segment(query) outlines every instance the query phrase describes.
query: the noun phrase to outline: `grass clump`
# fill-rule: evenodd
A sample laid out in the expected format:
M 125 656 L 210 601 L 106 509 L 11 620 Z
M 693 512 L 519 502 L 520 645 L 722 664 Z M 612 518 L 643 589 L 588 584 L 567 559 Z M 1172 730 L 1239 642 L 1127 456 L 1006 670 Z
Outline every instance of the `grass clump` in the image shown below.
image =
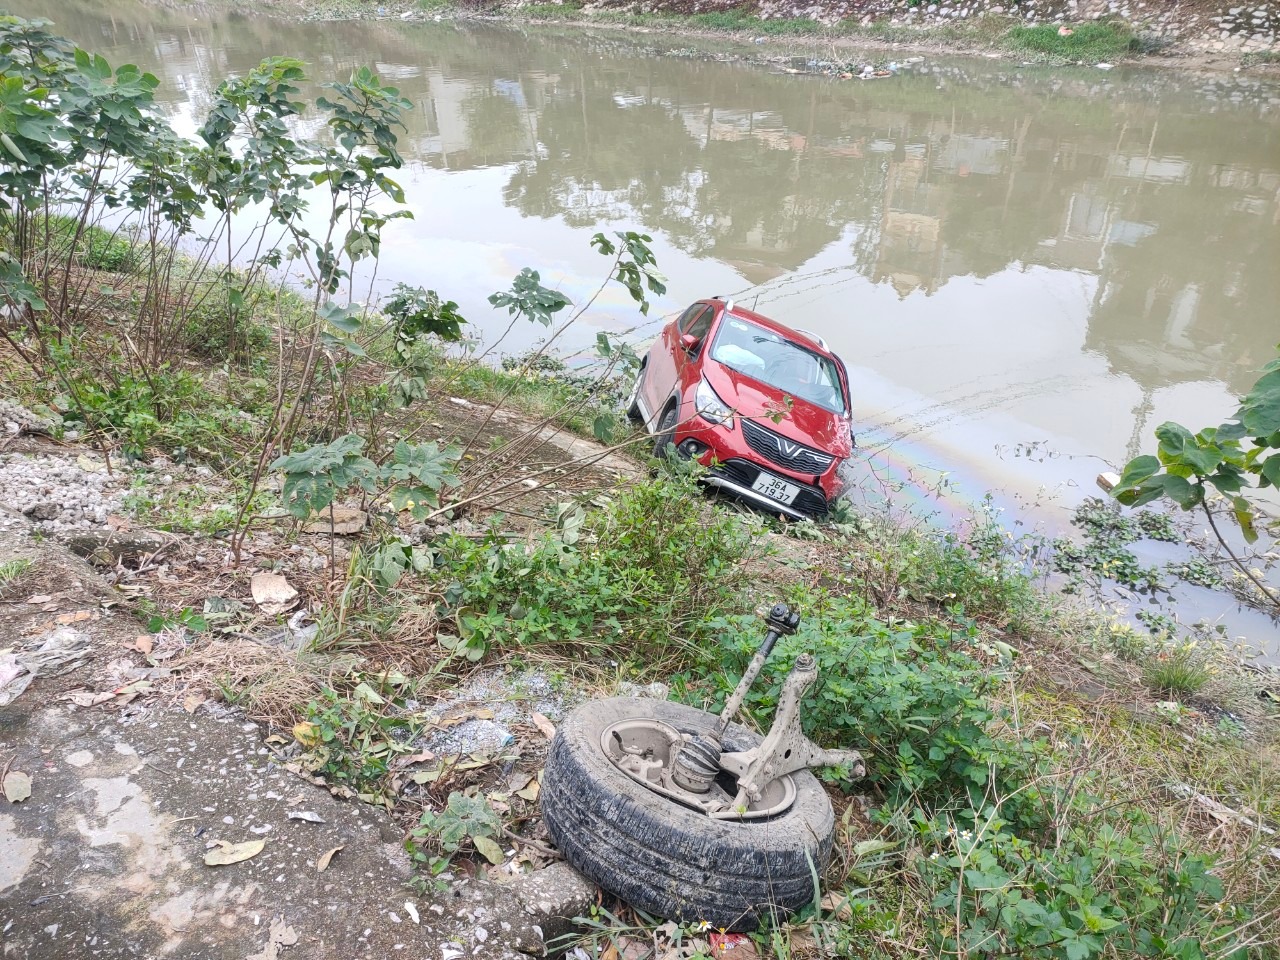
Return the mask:
M 1190 697 L 1200 692 L 1213 677 L 1213 671 L 1205 655 L 1194 641 L 1168 645 L 1151 656 L 1147 661 L 1143 670 L 1144 682 L 1154 691 L 1179 699 Z
M 17 581 L 32 565 L 32 561 L 25 558 L 18 558 L 0 563 L 0 591 L 4 590 Z
M 1002 46 L 1014 52 L 1053 60 L 1095 62 L 1119 60 L 1135 49 L 1136 40 L 1131 30 L 1124 24 L 1103 21 L 1083 24 L 1073 28 L 1069 34 L 1063 35 L 1057 25 L 1013 26 L 1002 38 Z

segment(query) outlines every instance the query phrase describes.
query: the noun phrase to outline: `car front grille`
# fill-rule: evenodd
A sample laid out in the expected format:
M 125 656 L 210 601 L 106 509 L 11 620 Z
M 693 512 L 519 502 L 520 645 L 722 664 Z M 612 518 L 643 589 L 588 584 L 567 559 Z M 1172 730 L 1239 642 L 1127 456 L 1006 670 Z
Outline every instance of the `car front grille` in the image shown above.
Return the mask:
M 825 496 L 821 489 L 800 483 L 791 478 L 783 478 L 801 488 L 800 492 L 791 507 L 810 516 L 820 519 L 826 516 L 828 508 Z M 714 472 L 739 485 L 750 489 L 761 471 L 759 467 L 749 461 L 738 459 L 731 459 L 712 467 Z
M 745 439 L 751 449 L 773 463 L 799 473 L 821 475 L 829 468 L 834 459 L 832 455 L 814 449 L 791 440 L 753 421 L 743 418 L 741 422 Z

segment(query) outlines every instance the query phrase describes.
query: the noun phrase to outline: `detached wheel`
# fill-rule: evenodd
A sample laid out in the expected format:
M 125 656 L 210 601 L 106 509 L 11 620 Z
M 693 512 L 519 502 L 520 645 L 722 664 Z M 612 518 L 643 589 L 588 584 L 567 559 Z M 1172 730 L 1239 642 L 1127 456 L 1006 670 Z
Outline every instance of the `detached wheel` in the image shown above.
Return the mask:
M 653 452 L 655 457 L 661 460 L 666 458 L 667 447 L 675 442 L 675 434 L 679 416 L 678 406 L 671 406 L 663 414 L 659 422 L 655 439 Z
M 541 791 L 541 810 L 549 833 L 570 864 L 607 891 L 645 912 L 686 922 L 708 921 L 712 926 L 738 931 L 754 929 L 764 917 L 789 915 L 814 898 L 814 871 L 821 873 L 830 858 L 834 828 L 833 810 L 818 781 L 807 770 L 792 774 L 795 797 L 781 812 L 756 820 L 719 820 L 653 791 L 622 771 L 607 754 L 602 741 L 607 731 L 629 720 L 652 719 L 689 735 L 710 732 L 717 718 L 700 710 L 664 701 L 618 698 L 588 703 L 566 718 L 550 746 Z M 722 740 L 726 751 L 746 750 L 758 745 L 762 738 L 733 723 Z

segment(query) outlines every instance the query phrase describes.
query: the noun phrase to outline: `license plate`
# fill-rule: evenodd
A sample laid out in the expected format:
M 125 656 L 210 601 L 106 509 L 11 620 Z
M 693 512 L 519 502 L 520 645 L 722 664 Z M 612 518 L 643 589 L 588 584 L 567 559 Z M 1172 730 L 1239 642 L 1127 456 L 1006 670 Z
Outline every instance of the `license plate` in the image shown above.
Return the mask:
M 761 471 L 753 485 L 753 489 L 767 497 L 783 504 L 792 504 L 800 493 L 800 487 L 771 474 Z

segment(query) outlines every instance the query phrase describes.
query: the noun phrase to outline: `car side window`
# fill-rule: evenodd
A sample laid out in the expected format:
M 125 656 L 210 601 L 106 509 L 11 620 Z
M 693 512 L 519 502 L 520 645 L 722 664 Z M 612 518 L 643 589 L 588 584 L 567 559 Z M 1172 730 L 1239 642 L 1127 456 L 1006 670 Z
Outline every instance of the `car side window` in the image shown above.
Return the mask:
M 706 309 L 706 305 L 701 303 L 695 303 L 684 311 L 677 322 L 677 328 L 681 334 L 687 333 L 694 320 L 698 317 L 700 313 Z
M 710 306 L 706 306 L 700 315 L 693 319 L 691 323 L 683 330 L 684 334 L 693 336 L 700 340 L 705 338 L 710 328 L 714 315 L 714 308 Z

